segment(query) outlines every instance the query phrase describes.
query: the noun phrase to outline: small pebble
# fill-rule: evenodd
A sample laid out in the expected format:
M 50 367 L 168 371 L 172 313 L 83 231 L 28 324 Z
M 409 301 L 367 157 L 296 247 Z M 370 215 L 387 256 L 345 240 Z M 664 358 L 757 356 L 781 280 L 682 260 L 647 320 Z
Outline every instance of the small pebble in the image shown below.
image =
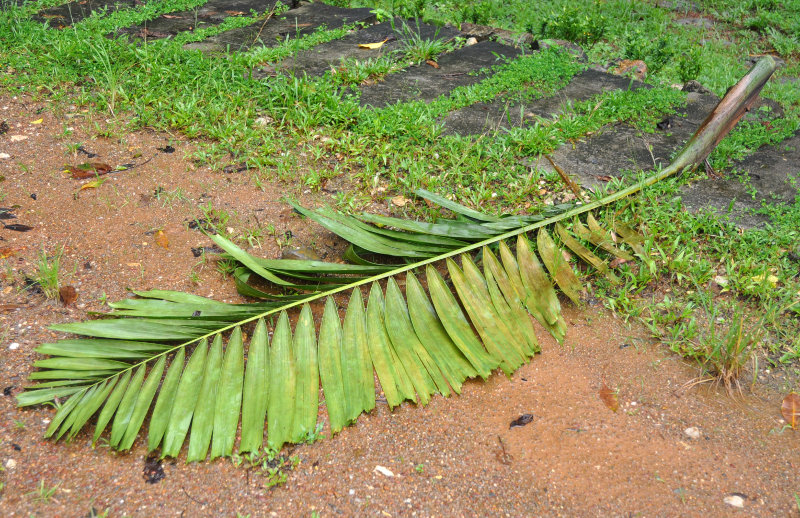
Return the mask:
M 477 38 L 473 37 L 471 37 L 467 39 L 465 43 L 465 46 L 471 46 L 477 44 L 478 42 Z
M 375 465 L 377 466 L 373 470 L 376 471 L 385 476 L 389 477 L 393 477 L 395 476 L 393 472 L 387 468 L 379 465 Z
M 699 429 L 696 427 L 690 427 L 684 430 L 685 435 L 689 437 L 691 439 L 698 439 L 701 437 L 701 433 Z
M 5 464 L 5 467 L 8 469 L 13 469 L 15 468 L 17 464 L 15 460 L 13 459 L 8 459 Z
M 740 508 L 744 508 L 744 499 L 740 496 L 735 494 L 724 497 L 723 501 L 727 504 L 734 507 Z
M 10 344 L 9 347 L 10 350 L 15 350 L 19 348 L 20 344 L 16 342 L 14 342 Z
M 10 157 L 12 156 L 7 153 L 0 153 L 0 159 L 7 159 L 12 158 Z

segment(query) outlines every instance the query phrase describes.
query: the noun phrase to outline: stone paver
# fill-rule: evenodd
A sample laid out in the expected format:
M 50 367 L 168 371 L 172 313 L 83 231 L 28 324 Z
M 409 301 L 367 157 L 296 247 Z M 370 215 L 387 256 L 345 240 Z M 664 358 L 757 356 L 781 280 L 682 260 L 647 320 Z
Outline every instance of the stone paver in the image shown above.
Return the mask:
M 297 8 L 266 21 L 260 21 L 246 27 L 230 30 L 200 42 L 190 44 L 185 47 L 207 51 L 243 51 L 255 46 L 263 46 L 272 47 L 283 41 L 300 37 L 313 33 L 322 26 L 329 30 L 336 29 L 344 25 L 358 23 L 371 24 L 377 20 L 370 8 L 345 9 L 325 4 L 303 3 Z
M 68 27 L 87 18 L 94 12 L 105 8 L 110 13 L 123 8 L 132 8 L 141 3 L 136 0 L 78 0 L 47 9 L 34 16 L 33 19 L 43 22 L 48 22 L 52 28 L 63 28 Z
M 427 63 L 422 63 L 399 73 L 391 74 L 375 85 L 361 87 L 361 104 L 379 107 L 401 101 L 420 100 L 429 101 L 448 93 L 457 87 L 470 85 L 478 82 L 488 76 L 484 73 L 478 75 L 474 72 L 500 64 L 519 55 L 520 50 L 495 42 L 485 41 L 442 55 L 436 60 L 437 68 Z
M 297 74 L 305 73 L 310 76 L 322 75 L 327 70 L 338 67 L 343 59 L 354 58 L 360 60 L 365 60 L 378 57 L 394 50 L 402 49 L 404 44 L 418 39 L 425 40 L 441 40 L 448 41 L 461 34 L 458 30 L 452 27 L 437 27 L 412 20 L 405 20 L 398 19 L 373 25 L 355 32 L 344 37 L 315 47 L 309 50 L 301 52 L 284 65 Z M 359 48 L 358 44 L 364 44 L 380 42 L 386 40 L 386 43 L 377 50 Z
M 246 15 L 250 14 L 251 10 L 260 14 L 271 10 L 278 0 L 210 0 L 203 5 L 195 9 L 165 14 L 139 25 L 120 29 L 118 33 L 131 35 L 136 38 L 151 39 L 157 39 L 170 37 L 185 31 L 190 31 L 220 24 L 228 17 Z
M 774 146 L 765 146 L 734 166 L 733 171 L 720 178 L 707 178 L 685 187 L 682 199 L 686 208 L 692 211 L 710 210 L 729 215 L 738 226 L 748 228 L 760 226 L 769 220 L 768 215 L 755 213 L 766 203 L 794 203 L 800 195 L 800 131 L 792 137 Z

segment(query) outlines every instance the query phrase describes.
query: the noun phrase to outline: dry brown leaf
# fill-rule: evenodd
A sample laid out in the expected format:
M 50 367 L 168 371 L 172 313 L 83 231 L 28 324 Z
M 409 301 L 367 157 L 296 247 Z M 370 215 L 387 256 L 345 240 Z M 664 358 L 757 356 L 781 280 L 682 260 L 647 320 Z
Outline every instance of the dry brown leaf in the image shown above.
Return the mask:
M 618 397 L 616 391 L 611 390 L 607 385 L 603 382 L 602 386 L 599 392 L 599 396 L 605 405 L 614 412 L 618 412 L 619 406 Z
M 22 246 L 7 246 L 5 247 L 0 247 L 0 259 L 4 259 L 13 255 L 20 251 L 26 248 Z
M 64 286 L 59 289 L 59 296 L 61 301 L 65 306 L 69 306 L 73 304 L 77 300 L 78 296 L 77 290 L 73 286 L 69 285 L 68 286 Z
M 782 415 L 788 424 L 795 430 L 800 424 L 800 395 L 794 392 L 790 392 L 784 399 L 782 403 L 781 410 Z
M 105 178 L 100 178 L 93 181 L 89 182 L 85 184 L 80 187 L 79 191 L 86 189 L 96 188 L 103 184 L 106 180 Z
M 31 121 L 31 124 L 36 125 L 42 124 L 43 120 L 43 118 L 41 118 L 34 121 Z
M 379 49 L 388 41 L 388 37 L 382 41 L 373 43 L 359 44 L 358 43 L 358 48 L 364 49 L 368 49 L 372 50 Z
M 164 15 L 161 16 L 166 19 L 182 19 L 182 17 L 180 16 L 164 14 Z
M 399 207 L 403 207 L 410 202 L 410 200 L 401 195 L 399 195 L 392 198 L 391 199 L 392 204 Z
M 107 174 L 113 170 L 111 166 L 105 163 L 99 162 L 89 162 L 75 166 L 66 166 L 64 171 L 70 174 L 73 179 L 80 179 L 93 178 L 97 176 L 101 176 Z
M 162 230 L 158 230 L 154 235 L 155 242 L 160 246 L 166 249 L 169 247 L 169 241 L 167 236 Z
M 439 69 L 440 67 L 436 61 L 429 59 L 424 62 L 428 65 L 431 66 L 436 69 Z
M 625 259 L 619 258 L 615 258 L 609 263 L 609 267 L 613 269 L 613 268 L 617 268 L 621 265 L 626 263 L 627 262 Z
M 241 16 L 245 14 L 246 13 L 242 11 L 226 10 L 225 13 L 231 16 Z

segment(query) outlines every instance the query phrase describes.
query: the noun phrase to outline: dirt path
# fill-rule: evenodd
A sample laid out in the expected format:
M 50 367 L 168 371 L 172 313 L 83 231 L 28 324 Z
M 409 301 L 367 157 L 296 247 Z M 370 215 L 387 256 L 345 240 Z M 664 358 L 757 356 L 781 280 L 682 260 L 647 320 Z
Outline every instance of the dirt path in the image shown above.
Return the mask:
M 780 385 L 780 379 L 771 379 L 738 402 L 705 387 L 678 396 L 675 391 L 698 373 L 655 344 L 636 325 L 630 328 L 597 307 L 566 310 L 569 331 L 563 348 L 539 332 L 544 352 L 510 378 L 495 373 L 487 382 L 468 382 L 459 397 L 436 397 L 426 409 L 407 404 L 391 414 L 384 404 L 336 437 L 290 450 L 301 461 L 281 487 L 265 489 L 267 479 L 228 460 L 187 466 L 182 459 L 163 463 L 164 478 L 153 485 L 144 481 L 145 448 L 140 438 L 131 453 L 116 454 L 101 446 L 92 451 L 88 431 L 69 444 L 41 440 L 52 408 L 16 410 L 14 399 L 37 357 L 35 346 L 55 338 L 46 325 L 85 318 L 87 311 L 101 309 L 104 295 L 111 301 L 125 296 L 125 287 L 178 289 L 226 300 L 237 298 L 231 282 L 222 278 L 211 265 L 199 265 L 190 248 L 212 244 L 184 222 L 200 215 L 199 205 L 210 205 L 234 214 L 229 224 L 236 228 L 272 222 L 280 235 L 291 229 L 297 245 L 316 241 L 333 252 L 337 245 L 291 216 L 279 200 L 287 187 L 276 182 L 257 192 L 246 173 L 226 174 L 196 168 L 183 157 L 192 145 L 167 135 L 140 132 L 119 137 L 99 137 L 94 122 L 49 111 L 46 105 L 26 99 L 1 98 L 0 116 L 10 127 L 0 139 L 0 151 L 11 156 L 0 161 L 5 208 L 17 205 L 13 222 L 34 227 L 29 233 L 0 229 L 1 245 L 17 249 L 6 261 L 0 304 L 20 304 L 19 309 L 3 305 L 0 374 L 2 417 L 0 421 L 0 480 L 5 484 L 0 501 L 2 516 L 84 516 L 92 507 L 111 516 L 310 516 L 316 511 L 321 516 L 556 516 L 797 515 L 799 434 L 783 430 L 779 412 L 782 393 L 764 387 Z M 53 252 L 63 244 L 62 281 L 78 288 L 77 306 L 66 308 L 35 293 L 20 291 L 22 272 L 31 275 L 41 249 Z M 77 190 L 89 180 L 75 180 L 62 173 L 64 164 L 86 162 L 86 156 L 71 156 L 69 144 L 78 142 L 112 166 L 127 163 L 142 164 L 110 176 L 98 189 Z M 618 392 L 620 410 L 614 414 L 597 395 L 604 383 Z M 275 258 L 280 251 L 273 239 L 262 239 L 261 255 Z M 173 192 L 180 187 L 186 199 L 154 197 L 157 187 Z M 157 245 L 152 231 L 162 228 L 170 240 L 167 249 Z M 509 429 L 510 423 L 524 414 L 533 415 L 530 424 Z M 39 488 L 57 488 L 47 502 Z M 692 426 L 700 432 L 693 440 L 684 431 Z M 60 137 L 68 127 L 74 128 L 69 138 Z

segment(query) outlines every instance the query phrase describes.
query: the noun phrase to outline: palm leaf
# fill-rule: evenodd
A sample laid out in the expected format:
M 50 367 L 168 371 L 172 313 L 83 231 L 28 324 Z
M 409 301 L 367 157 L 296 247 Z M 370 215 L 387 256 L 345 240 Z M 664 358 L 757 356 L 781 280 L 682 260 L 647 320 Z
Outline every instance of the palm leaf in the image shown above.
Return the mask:
M 74 437 L 96 414 L 94 442 L 111 426 L 109 444 L 118 449 L 131 449 L 149 414 L 148 449 L 176 457 L 188 440 L 187 461 L 206 459 L 233 454 L 240 424 L 242 429 L 239 451 L 256 451 L 263 443 L 265 421 L 271 449 L 300 440 L 315 429 L 320 379 L 331 430 L 337 432 L 375 405 L 375 372 L 390 407 L 408 399 L 424 406 L 434 394 L 458 393 L 466 378 L 489 375 L 497 367 L 510 374 L 540 350 L 531 316 L 561 342 L 566 330 L 553 282 L 571 299 L 580 304 L 581 285 L 565 253 L 546 228 L 555 225 L 558 238 L 589 266 L 608 275 L 602 254 L 630 257 L 623 245 L 647 261 L 640 235 L 615 221 L 617 240 L 588 213 L 701 161 L 741 112 L 738 108 L 706 122 L 669 168 L 605 198 L 579 206 L 557 207 L 543 215 L 499 217 L 484 214 L 420 190 L 419 195 L 457 214 L 455 219 L 425 223 L 362 214 L 355 217 L 327 208 L 312 210 L 295 204 L 296 210 L 353 243 L 346 255 L 356 264 L 342 265 L 312 261 L 276 261 L 255 258 L 220 236 L 209 236 L 240 264 L 235 277 L 240 291 L 266 300 L 251 304 L 226 304 L 187 294 L 165 291 L 138 292 L 139 298 L 113 304 L 111 313 L 98 320 L 52 326 L 57 330 L 88 337 L 44 344 L 37 350 L 51 357 L 37 362 L 30 379 L 43 381 L 17 396 L 21 407 L 52 401 L 59 407 L 46 432 L 47 437 Z M 343 324 L 333 295 L 346 292 L 352 293 Z M 326 300 L 317 339 L 310 306 Z M 760 78 L 774 68 L 774 62 L 766 59 L 750 73 Z M 292 333 L 287 311 L 302 306 L 301 316 Z M 731 89 L 749 102 L 757 87 Z M 372 285 L 366 311 L 360 289 L 361 285 Z M 278 316 L 270 345 L 266 318 Z M 244 332 L 255 325 L 245 361 Z M 257 277 L 270 291 L 250 284 Z M 576 239 L 563 226 L 571 220 Z M 588 229 L 577 219 L 586 213 Z M 536 245 L 524 236 L 535 232 Z M 515 251 L 506 242 L 516 237 Z M 425 273 L 424 283 L 413 273 Z M 373 260 L 375 253 L 390 257 Z M 385 293 L 378 282 L 386 280 Z M 481 251 L 478 263 L 472 254 Z

